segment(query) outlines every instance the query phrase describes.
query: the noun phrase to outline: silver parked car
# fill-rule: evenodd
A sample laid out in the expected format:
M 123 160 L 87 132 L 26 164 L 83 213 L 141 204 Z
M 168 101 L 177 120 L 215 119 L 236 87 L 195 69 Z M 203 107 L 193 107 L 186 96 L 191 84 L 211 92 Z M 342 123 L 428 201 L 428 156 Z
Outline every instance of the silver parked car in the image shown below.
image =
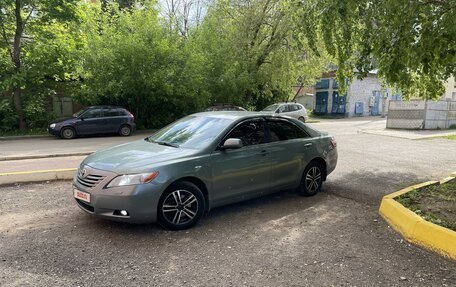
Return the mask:
M 278 103 L 271 105 L 263 109 L 262 112 L 278 113 L 279 114 L 292 117 L 297 119 L 303 122 L 307 121 L 308 119 L 307 111 L 303 105 L 298 103 Z
M 79 207 L 88 213 L 107 219 L 138 223 L 159 222 L 163 227 L 175 230 L 188 228 L 196 224 L 203 214 L 213 208 L 290 188 L 296 189 L 300 194 L 310 196 L 316 194 L 321 188 L 328 175 L 335 169 L 338 158 L 335 139 L 326 133 L 320 132 L 293 118 L 250 112 L 204 112 L 185 117 L 165 127 L 147 138 L 96 152 L 87 157 L 81 164 L 73 183 L 73 194 Z

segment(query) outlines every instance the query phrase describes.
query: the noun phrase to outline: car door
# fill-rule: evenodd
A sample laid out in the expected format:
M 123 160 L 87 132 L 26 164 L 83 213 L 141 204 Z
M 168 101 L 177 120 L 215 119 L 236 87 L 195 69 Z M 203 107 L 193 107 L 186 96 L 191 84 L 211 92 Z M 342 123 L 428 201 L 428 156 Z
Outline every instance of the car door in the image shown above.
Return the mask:
M 293 188 L 298 185 L 305 167 L 313 157 L 315 153 L 315 146 L 311 137 L 303 130 L 292 122 L 286 119 L 267 119 L 267 125 L 270 143 L 269 146 L 269 155 L 271 162 L 271 186 L 273 190 L 289 188 Z
M 213 199 L 214 205 L 220 205 L 256 196 L 267 190 L 270 184 L 270 163 L 269 154 L 266 141 L 264 123 L 264 119 L 254 119 L 245 121 L 240 123 L 225 136 L 222 143 L 229 138 L 239 138 L 243 143 L 243 148 L 224 150 L 218 149 L 211 154 L 211 162 Z
M 103 130 L 103 126 L 102 109 L 100 108 L 93 108 L 95 109 L 90 109 L 80 116 L 80 121 L 77 122 L 76 129 L 78 134 L 81 135 L 93 134 L 98 133 Z
M 123 118 L 121 115 L 120 110 L 117 108 L 104 108 L 103 111 L 104 119 L 105 131 L 108 133 L 117 133 L 119 130 L 121 123 L 122 125 Z

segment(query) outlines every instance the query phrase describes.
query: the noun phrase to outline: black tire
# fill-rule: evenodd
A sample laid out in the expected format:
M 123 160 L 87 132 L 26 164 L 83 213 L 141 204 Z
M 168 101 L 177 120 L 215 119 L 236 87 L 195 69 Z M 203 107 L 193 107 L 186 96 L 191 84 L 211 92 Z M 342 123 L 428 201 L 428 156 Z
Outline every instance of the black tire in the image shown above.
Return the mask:
M 64 139 L 72 139 L 76 137 L 76 131 L 71 127 L 65 127 L 61 130 L 60 135 L 60 137 Z
M 311 161 L 304 171 L 298 191 L 300 195 L 307 196 L 312 196 L 318 193 L 321 189 L 323 182 L 324 170 L 320 163 L 315 161 Z
M 205 202 L 204 195 L 198 187 L 192 183 L 184 181 L 173 183 L 164 193 L 163 193 L 159 201 L 158 208 L 158 221 L 160 225 L 167 229 L 174 230 L 181 230 L 189 228 L 195 225 L 201 218 L 205 209 Z
M 297 119 L 303 122 L 305 122 L 305 118 L 304 117 L 300 117 Z
M 131 127 L 128 125 L 122 125 L 119 130 L 119 135 L 124 136 L 130 136 L 132 131 Z

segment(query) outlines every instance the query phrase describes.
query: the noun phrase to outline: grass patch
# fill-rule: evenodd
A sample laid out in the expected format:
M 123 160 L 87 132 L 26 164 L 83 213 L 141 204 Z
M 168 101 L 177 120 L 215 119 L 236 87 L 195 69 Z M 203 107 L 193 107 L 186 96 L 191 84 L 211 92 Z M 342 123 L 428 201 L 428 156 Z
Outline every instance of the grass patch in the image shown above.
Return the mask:
M 440 139 L 456 140 L 456 135 L 449 135 L 445 136 L 440 136 L 432 137 L 424 138 L 424 140 Z
M 306 123 L 318 123 L 321 121 L 313 119 L 310 119 L 305 122 Z
M 36 129 L 18 130 L 4 131 L 0 131 L 0 137 L 17 136 L 39 135 L 48 135 L 47 129 L 42 128 L 38 128 Z
M 412 191 L 398 197 L 394 199 L 411 210 L 424 219 L 428 221 L 446 228 L 456 231 L 456 181 L 452 181 L 441 185 L 435 185 Z

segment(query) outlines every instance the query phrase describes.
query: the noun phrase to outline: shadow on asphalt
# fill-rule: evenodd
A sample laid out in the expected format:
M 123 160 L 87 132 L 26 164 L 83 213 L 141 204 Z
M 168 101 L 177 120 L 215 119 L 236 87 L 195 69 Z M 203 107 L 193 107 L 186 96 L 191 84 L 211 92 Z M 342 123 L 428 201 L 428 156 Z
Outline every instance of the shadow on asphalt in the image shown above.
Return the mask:
M 373 172 L 367 171 L 354 171 L 346 174 L 339 175 L 335 178 L 328 177 L 328 181 L 326 183 L 326 191 L 330 194 L 353 200 L 360 203 L 368 204 L 378 206 L 383 196 L 411 185 L 419 183 L 424 180 L 411 172 L 387 172 L 377 171 Z
M 193 232 L 204 233 L 224 226 L 236 229 L 236 227 L 243 229 L 245 226 L 250 225 L 252 220 L 257 221 L 264 222 L 281 218 L 306 209 L 317 206 L 329 199 L 324 187 L 319 195 L 308 197 L 299 196 L 296 192 L 288 190 L 268 195 L 258 198 L 213 209 L 205 216 L 201 220 L 196 226 L 190 229 L 181 231 L 169 231 L 162 228 L 157 224 L 134 224 L 111 221 L 98 218 L 79 212 L 73 222 L 80 222 L 76 225 L 85 230 L 85 232 L 92 233 L 101 230 L 114 236 L 131 235 L 138 236 L 143 235 L 147 236 L 154 235 L 159 236 L 163 235 L 187 233 Z

